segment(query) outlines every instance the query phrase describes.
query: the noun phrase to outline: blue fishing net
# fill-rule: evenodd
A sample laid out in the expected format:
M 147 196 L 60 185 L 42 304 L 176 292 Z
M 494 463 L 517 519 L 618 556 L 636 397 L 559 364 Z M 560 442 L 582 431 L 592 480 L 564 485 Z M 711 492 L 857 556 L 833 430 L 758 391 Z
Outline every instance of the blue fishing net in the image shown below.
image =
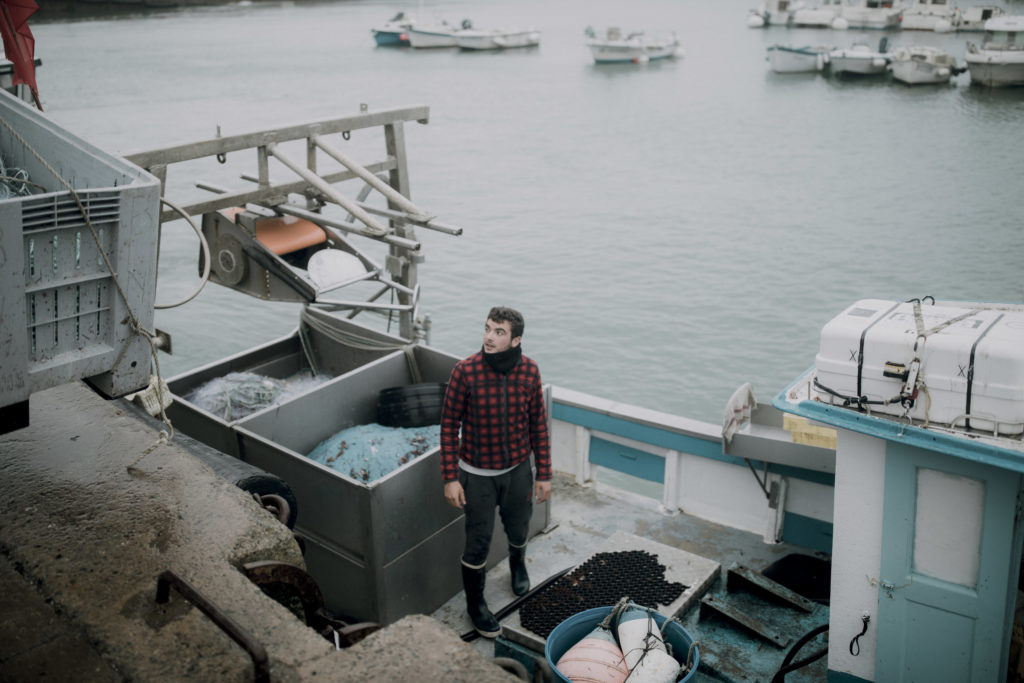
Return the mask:
M 412 428 L 390 427 L 374 423 L 345 429 L 323 441 L 306 456 L 360 482 L 368 483 L 377 480 L 440 445 L 440 427 L 436 425 Z

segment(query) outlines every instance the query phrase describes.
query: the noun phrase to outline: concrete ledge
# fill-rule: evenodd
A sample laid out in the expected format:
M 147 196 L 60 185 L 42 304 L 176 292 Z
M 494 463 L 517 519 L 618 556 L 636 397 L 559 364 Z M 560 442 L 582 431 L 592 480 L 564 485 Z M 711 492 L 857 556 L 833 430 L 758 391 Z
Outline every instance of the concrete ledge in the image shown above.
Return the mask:
M 511 677 L 459 639 L 454 632 L 428 617 L 409 617 L 340 652 L 248 580 L 236 567 L 253 560 L 274 560 L 304 565 L 291 532 L 245 493 L 218 476 L 176 442 L 160 445 L 138 460 L 157 440 L 157 430 L 128 412 L 122 401 L 106 401 L 77 381 L 32 395 L 29 427 L 0 436 L 0 472 L 6 493 L 0 501 L 0 551 L 8 561 L 0 564 L 0 582 L 5 589 L 0 616 L 0 671 L 6 680 L 61 676 L 51 666 L 65 660 L 79 673 L 84 662 L 95 677 L 71 676 L 77 680 L 252 680 L 255 671 L 248 655 L 212 622 L 173 590 L 168 604 L 155 604 L 157 576 L 168 568 L 183 578 L 268 649 L 273 680 L 440 680 L 508 681 Z

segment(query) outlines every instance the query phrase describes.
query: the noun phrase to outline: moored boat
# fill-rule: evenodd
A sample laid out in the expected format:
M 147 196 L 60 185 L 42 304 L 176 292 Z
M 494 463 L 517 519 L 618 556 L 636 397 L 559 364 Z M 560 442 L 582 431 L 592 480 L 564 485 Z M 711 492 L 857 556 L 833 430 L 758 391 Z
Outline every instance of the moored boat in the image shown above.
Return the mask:
M 425 48 L 456 47 L 455 33 L 460 30 L 466 30 L 472 28 L 472 22 L 468 19 L 464 19 L 459 26 L 454 26 L 443 21 L 439 23 L 429 24 L 414 23 L 407 33 L 410 45 L 414 48 Z
M 624 36 L 618 27 L 608 27 L 604 37 L 598 37 L 592 28 L 588 27 L 585 32 L 587 38 L 585 43 L 591 52 L 595 63 L 645 63 L 650 61 L 682 56 L 683 52 L 678 39 L 674 33 L 663 35 L 649 35 L 642 31 L 630 33 Z
M 458 47 L 469 50 L 491 50 L 537 46 L 540 41 L 540 33 L 536 28 L 530 27 L 529 28 L 463 29 L 455 32 L 454 37 Z
M 960 73 L 963 69 L 958 68 L 956 59 L 946 51 L 930 46 L 911 46 L 898 48 L 891 53 L 889 68 L 895 80 L 911 85 L 918 84 L 933 84 L 949 82 L 952 76 Z
M 378 46 L 409 46 L 408 31 L 414 22 L 414 19 L 400 11 L 388 21 L 371 29 L 371 33 L 375 41 Z
M 767 48 L 767 57 L 771 70 L 777 73 L 793 73 L 822 71 L 829 62 L 829 56 L 830 48 L 819 46 L 809 46 L 795 47 L 780 45 L 774 45 Z
M 1024 43 L 1018 41 L 1018 36 L 1024 34 L 1024 16 L 1001 16 L 986 21 L 985 31 L 981 44 L 968 43 L 965 59 L 971 75 L 971 82 L 991 87 L 1019 86 L 1024 84 Z
M 880 75 L 885 73 L 891 56 L 886 53 L 887 40 L 883 37 L 877 50 L 870 47 L 866 42 L 856 42 L 847 48 L 833 50 L 829 55 L 829 60 L 832 73 L 838 75 L 842 74 L 863 75 Z
M 793 12 L 792 26 L 802 27 L 832 28 L 842 11 L 842 0 L 822 0 L 821 4 L 809 7 L 803 7 Z
M 803 8 L 806 4 L 801 0 L 765 0 L 755 9 L 750 10 L 748 17 L 748 26 L 755 28 L 770 25 L 786 26 L 791 24 L 796 11 Z
M 903 30 L 929 30 L 939 32 L 949 32 L 953 29 L 958 18 L 957 9 L 951 4 L 950 0 L 914 0 L 912 4 L 903 11 L 901 26 Z
M 1006 15 L 1002 7 L 991 5 L 985 5 L 983 6 L 970 6 L 960 12 L 956 24 L 956 30 L 959 32 L 980 32 L 985 30 L 985 23 L 990 19 Z
M 898 28 L 900 24 L 903 10 L 898 0 L 855 0 L 847 0 L 843 5 L 838 19 L 845 20 L 845 27 L 833 23 L 833 28 L 887 29 Z

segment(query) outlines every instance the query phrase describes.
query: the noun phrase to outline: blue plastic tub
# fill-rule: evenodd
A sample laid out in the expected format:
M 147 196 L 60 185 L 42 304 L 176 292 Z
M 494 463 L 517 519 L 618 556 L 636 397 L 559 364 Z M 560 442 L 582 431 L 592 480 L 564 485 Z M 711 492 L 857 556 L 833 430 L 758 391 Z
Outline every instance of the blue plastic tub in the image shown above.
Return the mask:
M 612 606 L 589 609 L 573 615 L 556 626 L 549 635 L 545 644 L 545 653 L 546 659 L 557 680 L 566 683 L 571 682 L 557 670 L 556 663 L 569 649 L 593 630 L 611 612 Z M 672 647 L 673 654 L 677 660 L 684 664 L 693 638 L 678 622 L 672 622 L 665 631 L 665 639 Z M 683 678 L 679 679 L 680 683 L 694 678 L 699 667 L 699 646 L 694 648 L 693 657 L 693 668 Z M 654 617 L 659 628 L 663 626 L 667 617 L 655 612 Z

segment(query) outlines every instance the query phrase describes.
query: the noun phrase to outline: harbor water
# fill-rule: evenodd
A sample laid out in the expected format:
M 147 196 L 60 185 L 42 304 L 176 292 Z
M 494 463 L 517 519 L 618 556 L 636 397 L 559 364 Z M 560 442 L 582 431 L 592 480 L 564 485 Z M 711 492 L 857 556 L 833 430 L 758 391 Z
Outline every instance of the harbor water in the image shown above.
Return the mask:
M 429 125 L 406 124 L 412 199 L 443 222 L 464 228 L 462 237 L 418 231 L 423 247 L 421 311 L 432 317 L 431 345 L 461 356 L 479 349 L 486 310 L 496 304 L 518 307 L 526 316 L 525 352 L 539 361 L 545 381 L 605 398 L 717 423 L 732 391 L 748 380 L 765 403 L 814 361 L 821 326 L 856 299 L 924 297 L 1023 302 L 1024 88 L 996 90 L 971 85 L 967 72 L 943 86 L 906 86 L 883 79 L 842 79 L 822 74 L 772 74 L 764 52 L 769 44 L 849 46 L 857 38 L 944 47 L 961 62 L 972 34 L 748 28 L 745 19 L 755 0 L 426 1 L 424 11 L 453 23 L 469 17 L 477 26 L 534 25 L 543 34 L 539 47 L 488 53 L 375 47 L 369 29 L 416 2 L 354 0 L 341 2 L 261 2 L 33 21 L 44 110 L 57 122 L 97 146 L 122 154 L 224 135 L 353 114 L 365 103 L 373 110 L 421 103 L 432 107 Z M 160 357 L 166 377 L 288 333 L 298 322 L 296 306 L 262 302 L 210 284 L 186 306 L 157 312 L 157 326 L 172 335 L 174 355 Z M 640 65 L 594 65 L 583 43 L 586 26 L 676 31 L 686 57 Z M 184 221 L 166 226 L 160 261 L 158 302 L 174 301 L 190 293 L 197 283 L 197 241 Z M 255 159 L 230 159 L 217 176 L 171 177 L 170 198 L 201 195 L 193 181 L 240 185 L 239 173 L 255 174 Z M 359 158 L 359 132 L 345 145 Z M 1003 5 L 1011 13 L 1024 14 L 1024 3 Z

